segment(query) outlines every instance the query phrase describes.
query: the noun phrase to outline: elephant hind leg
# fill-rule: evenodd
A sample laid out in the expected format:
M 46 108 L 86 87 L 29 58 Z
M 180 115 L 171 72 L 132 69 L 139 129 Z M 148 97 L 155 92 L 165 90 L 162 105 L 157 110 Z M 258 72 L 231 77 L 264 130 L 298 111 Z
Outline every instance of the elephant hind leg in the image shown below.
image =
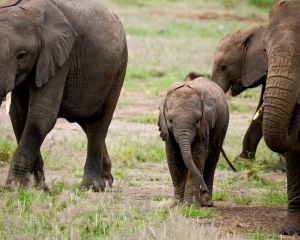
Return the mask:
M 83 179 L 81 185 L 82 189 L 88 189 L 92 186 L 93 191 L 105 191 L 105 181 L 101 174 L 102 170 L 104 143 L 104 137 L 101 136 L 101 130 L 96 126 L 101 124 L 98 122 L 92 124 L 84 122 L 78 122 L 86 134 L 87 135 L 88 145 L 86 162 L 84 168 L 84 172 Z
M 111 169 L 112 165 L 110 157 L 107 150 L 106 143 L 104 143 L 103 152 L 103 159 L 102 172 L 105 180 L 111 188 L 114 180 L 114 179 L 111 173 Z

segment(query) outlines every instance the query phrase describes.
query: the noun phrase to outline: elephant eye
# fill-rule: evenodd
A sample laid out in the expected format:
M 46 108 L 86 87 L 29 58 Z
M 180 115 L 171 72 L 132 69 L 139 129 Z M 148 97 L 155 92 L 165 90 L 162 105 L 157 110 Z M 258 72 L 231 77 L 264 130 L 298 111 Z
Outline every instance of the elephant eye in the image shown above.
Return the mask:
M 172 124 L 173 123 L 171 118 L 170 120 L 169 118 L 169 122 Z
M 23 59 L 24 58 L 26 54 L 25 51 L 21 51 L 17 57 L 17 59 L 18 61 Z
M 225 65 L 221 65 L 221 71 L 225 71 L 226 70 L 226 66 Z
M 196 122 L 196 125 L 200 126 L 200 123 L 201 119 L 199 117 Z

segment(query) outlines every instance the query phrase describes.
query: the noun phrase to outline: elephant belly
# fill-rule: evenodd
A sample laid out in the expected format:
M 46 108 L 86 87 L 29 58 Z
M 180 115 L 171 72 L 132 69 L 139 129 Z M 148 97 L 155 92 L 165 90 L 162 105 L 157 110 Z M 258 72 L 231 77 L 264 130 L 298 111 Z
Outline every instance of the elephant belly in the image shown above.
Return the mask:
M 95 118 L 101 115 L 102 106 L 103 106 L 104 99 L 100 99 L 99 101 L 91 101 L 90 104 L 79 102 L 77 100 L 71 101 L 73 102 L 67 101 L 63 101 L 61 105 L 58 117 L 63 118 L 64 118 L 70 122 L 76 122 L 93 118 Z

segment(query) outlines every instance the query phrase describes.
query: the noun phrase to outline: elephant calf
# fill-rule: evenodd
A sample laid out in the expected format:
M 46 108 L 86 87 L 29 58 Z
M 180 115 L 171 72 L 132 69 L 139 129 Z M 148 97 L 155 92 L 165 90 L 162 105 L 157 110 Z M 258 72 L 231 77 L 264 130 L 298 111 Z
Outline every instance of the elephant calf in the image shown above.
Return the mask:
M 200 198 L 202 195 L 201 205 L 206 206 L 213 206 L 212 194 L 214 175 L 215 170 L 227 129 L 229 120 L 229 114 L 226 97 L 222 89 L 216 84 L 202 77 L 192 81 L 180 82 L 176 82 L 170 86 L 165 97 L 160 106 L 158 124 L 161 138 L 166 144 L 166 151 L 168 164 L 174 188 L 175 199 L 178 204 L 183 203 L 187 205 L 200 206 Z

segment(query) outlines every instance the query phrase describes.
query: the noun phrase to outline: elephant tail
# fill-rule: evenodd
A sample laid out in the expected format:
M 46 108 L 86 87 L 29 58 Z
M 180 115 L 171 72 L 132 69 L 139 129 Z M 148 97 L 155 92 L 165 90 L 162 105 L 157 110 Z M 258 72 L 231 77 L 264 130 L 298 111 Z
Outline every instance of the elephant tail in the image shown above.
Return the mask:
M 221 151 L 223 156 L 231 168 L 234 172 L 237 172 L 236 168 L 235 168 L 228 158 L 222 146 Z

